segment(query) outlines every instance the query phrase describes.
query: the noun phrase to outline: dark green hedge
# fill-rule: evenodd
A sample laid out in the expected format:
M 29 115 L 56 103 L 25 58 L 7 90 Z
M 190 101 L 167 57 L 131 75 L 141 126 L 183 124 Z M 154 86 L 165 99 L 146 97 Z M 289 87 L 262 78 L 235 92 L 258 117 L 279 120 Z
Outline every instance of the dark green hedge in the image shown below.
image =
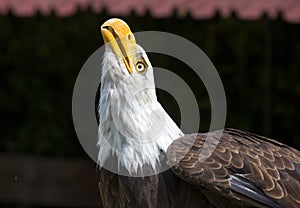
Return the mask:
M 84 12 L 69 18 L 59 18 L 54 15 L 47 17 L 38 15 L 33 18 L 17 18 L 12 15 L 0 16 L 0 49 L 1 53 L 0 60 L 0 151 L 63 156 L 83 156 L 84 153 L 76 137 L 72 122 L 71 107 L 72 91 L 76 77 L 84 62 L 102 43 L 99 27 L 109 16 L 105 14 L 97 15 L 90 12 Z M 227 19 L 216 18 L 212 20 L 194 20 L 188 16 L 182 19 L 175 17 L 164 19 L 154 19 L 149 16 L 141 17 L 132 15 L 124 18 L 135 31 L 158 30 L 174 33 L 186 38 L 198 45 L 212 60 L 221 76 L 227 96 L 228 108 L 227 126 L 251 131 L 279 139 L 296 147 L 300 147 L 298 127 L 300 120 L 300 41 L 300 25 L 284 23 L 281 19 L 271 21 L 264 18 L 258 21 L 245 21 L 239 20 L 233 16 Z M 200 80 L 196 79 L 190 69 L 179 61 L 169 57 L 156 54 L 149 54 L 153 65 L 173 70 L 183 77 L 198 94 L 198 99 L 201 112 L 201 131 L 207 131 L 210 120 L 210 105 L 206 91 Z M 178 108 L 165 92 L 159 91 L 159 98 L 176 120 L 179 120 Z

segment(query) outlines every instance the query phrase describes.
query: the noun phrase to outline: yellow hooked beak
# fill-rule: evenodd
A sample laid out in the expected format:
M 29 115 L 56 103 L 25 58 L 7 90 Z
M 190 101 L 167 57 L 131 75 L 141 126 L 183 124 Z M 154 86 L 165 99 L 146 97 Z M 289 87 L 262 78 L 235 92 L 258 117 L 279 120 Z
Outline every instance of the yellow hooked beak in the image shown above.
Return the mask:
M 130 62 L 132 62 L 133 54 L 132 52 L 136 46 L 136 43 L 135 38 L 132 33 L 129 27 L 123 20 L 115 18 L 114 18 L 107 20 L 101 27 L 101 31 L 104 41 L 105 44 L 109 44 L 116 56 L 122 58 L 127 69 L 130 74 L 134 73 L 133 72 L 132 66 L 134 65 Z

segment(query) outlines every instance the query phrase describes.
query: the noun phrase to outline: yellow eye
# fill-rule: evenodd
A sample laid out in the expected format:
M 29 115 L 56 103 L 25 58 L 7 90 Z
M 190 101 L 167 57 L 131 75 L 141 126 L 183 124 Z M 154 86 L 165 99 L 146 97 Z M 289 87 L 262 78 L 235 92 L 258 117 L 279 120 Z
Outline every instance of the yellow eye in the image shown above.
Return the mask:
M 140 61 L 136 63 L 136 69 L 138 72 L 142 72 L 146 69 L 146 65 L 142 62 Z

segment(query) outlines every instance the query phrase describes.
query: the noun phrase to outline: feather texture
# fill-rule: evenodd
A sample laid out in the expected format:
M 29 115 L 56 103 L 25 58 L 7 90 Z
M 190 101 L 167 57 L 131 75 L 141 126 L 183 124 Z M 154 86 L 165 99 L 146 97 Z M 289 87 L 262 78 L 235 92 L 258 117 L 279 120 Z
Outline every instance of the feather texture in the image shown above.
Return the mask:
M 187 135 L 175 141 L 168 149 L 168 157 L 171 163 L 176 165 L 173 168 L 174 173 L 189 183 L 201 189 L 205 188 L 219 195 L 226 195 L 226 198 L 231 198 L 238 203 L 249 205 L 254 204 L 258 207 L 280 207 L 291 208 L 300 207 L 300 153 L 295 149 L 271 139 L 247 132 L 231 129 L 225 129 L 219 142 L 206 160 L 200 162 L 201 155 L 200 153 L 203 148 L 214 148 L 214 143 L 217 139 L 219 132 L 214 132 L 206 134 Z M 204 143 L 209 145 L 204 146 Z

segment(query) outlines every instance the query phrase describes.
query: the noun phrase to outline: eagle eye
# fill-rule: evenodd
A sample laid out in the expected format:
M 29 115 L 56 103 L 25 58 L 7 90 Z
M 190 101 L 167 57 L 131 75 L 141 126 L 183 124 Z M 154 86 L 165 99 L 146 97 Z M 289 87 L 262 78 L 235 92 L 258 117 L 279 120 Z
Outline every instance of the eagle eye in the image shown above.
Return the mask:
M 146 68 L 146 64 L 144 62 L 140 61 L 138 61 L 137 63 L 136 61 L 135 67 L 138 72 L 144 72 Z

